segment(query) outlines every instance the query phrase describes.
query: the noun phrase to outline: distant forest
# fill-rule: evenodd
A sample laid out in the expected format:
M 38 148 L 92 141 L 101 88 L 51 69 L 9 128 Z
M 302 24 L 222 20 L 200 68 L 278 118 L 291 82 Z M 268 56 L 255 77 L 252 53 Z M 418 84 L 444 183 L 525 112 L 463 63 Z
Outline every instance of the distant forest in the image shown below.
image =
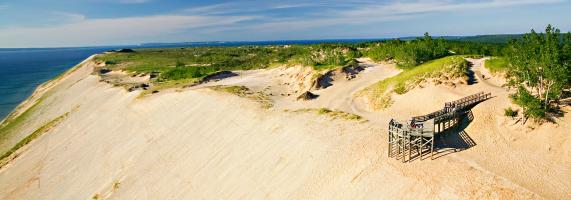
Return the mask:
M 525 34 L 499 34 L 497 35 L 481 35 L 473 36 L 461 37 L 450 39 L 448 40 L 453 40 L 470 42 L 491 43 L 501 44 L 505 44 L 512 40 L 518 40 L 523 38 Z

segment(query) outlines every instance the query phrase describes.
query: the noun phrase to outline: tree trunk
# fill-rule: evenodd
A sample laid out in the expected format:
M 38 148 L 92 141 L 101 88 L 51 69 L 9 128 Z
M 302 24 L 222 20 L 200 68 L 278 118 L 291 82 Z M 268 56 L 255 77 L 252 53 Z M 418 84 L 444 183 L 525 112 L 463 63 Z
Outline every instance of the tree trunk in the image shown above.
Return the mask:
M 551 87 L 554 83 L 554 81 L 549 81 L 549 83 L 547 85 L 547 89 L 545 97 L 545 103 L 544 108 L 547 109 L 549 102 L 549 92 Z

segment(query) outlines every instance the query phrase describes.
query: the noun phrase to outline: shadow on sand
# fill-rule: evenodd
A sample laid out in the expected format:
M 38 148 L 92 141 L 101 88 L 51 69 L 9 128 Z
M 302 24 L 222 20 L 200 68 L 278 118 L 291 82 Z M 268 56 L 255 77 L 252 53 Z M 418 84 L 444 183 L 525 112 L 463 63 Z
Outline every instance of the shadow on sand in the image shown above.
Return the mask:
M 468 62 L 468 69 L 467 73 L 468 79 L 468 85 L 472 85 L 478 83 L 478 81 L 476 77 L 475 77 L 476 75 L 474 71 L 472 70 L 473 66 L 473 63 L 472 62 Z
M 459 152 L 470 148 L 475 146 L 476 144 L 474 141 L 465 130 L 469 125 L 473 121 L 474 117 L 470 109 L 469 111 L 462 116 L 461 117 L 457 125 L 442 133 L 435 136 L 435 152 L 432 159 L 436 159 L 449 154 Z

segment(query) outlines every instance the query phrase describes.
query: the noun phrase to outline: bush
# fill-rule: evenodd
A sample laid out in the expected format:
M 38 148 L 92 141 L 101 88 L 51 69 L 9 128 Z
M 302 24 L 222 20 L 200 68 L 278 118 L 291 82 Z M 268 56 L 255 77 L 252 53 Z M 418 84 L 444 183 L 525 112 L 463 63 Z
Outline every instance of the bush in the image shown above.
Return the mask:
M 395 60 L 400 68 L 407 69 L 419 65 L 431 60 L 444 57 L 450 54 L 446 47 L 446 42 L 442 39 L 433 39 L 426 33 L 424 37 L 409 41 L 391 40 L 381 42 L 376 46 L 371 48 L 365 52 L 365 55 L 377 61 L 388 60 Z
M 544 119 L 546 116 L 546 111 L 544 107 L 542 106 L 541 101 L 540 99 L 536 97 L 531 94 L 524 88 L 520 86 L 517 92 L 513 96 L 512 94 L 512 99 L 514 103 L 522 107 L 524 111 L 523 112 L 524 116 L 529 117 L 536 119 Z
M 393 90 L 395 93 L 400 95 L 401 94 L 405 94 L 407 91 L 404 83 L 400 83 L 398 84 L 397 84 Z
M 217 71 L 214 68 L 210 67 L 190 67 L 178 66 L 178 62 L 176 67 L 161 74 L 159 79 L 160 81 L 179 80 L 191 78 L 200 78 L 208 75 Z
M 518 115 L 518 111 L 517 110 L 513 110 L 511 107 L 507 107 L 509 108 L 504 109 L 504 115 L 510 117 L 516 117 Z

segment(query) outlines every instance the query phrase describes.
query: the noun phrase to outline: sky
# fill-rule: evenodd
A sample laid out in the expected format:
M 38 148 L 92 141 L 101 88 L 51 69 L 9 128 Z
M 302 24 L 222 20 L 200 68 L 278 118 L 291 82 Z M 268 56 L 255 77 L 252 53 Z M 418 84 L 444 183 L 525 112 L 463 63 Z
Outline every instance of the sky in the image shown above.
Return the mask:
M 391 38 L 395 37 L 418 36 L 426 32 L 436 36 L 458 36 L 491 34 L 524 33 L 533 29 L 541 31 L 550 23 L 565 32 L 571 31 L 571 0 L 394 0 L 301 1 L 293 0 L 284 0 L 248 1 L 244 0 L 226 1 L 162 0 L 0 0 L 0 48 L 29 47 L 61 47 L 84 46 L 120 45 L 161 42 L 292 40 L 321 39 Z

